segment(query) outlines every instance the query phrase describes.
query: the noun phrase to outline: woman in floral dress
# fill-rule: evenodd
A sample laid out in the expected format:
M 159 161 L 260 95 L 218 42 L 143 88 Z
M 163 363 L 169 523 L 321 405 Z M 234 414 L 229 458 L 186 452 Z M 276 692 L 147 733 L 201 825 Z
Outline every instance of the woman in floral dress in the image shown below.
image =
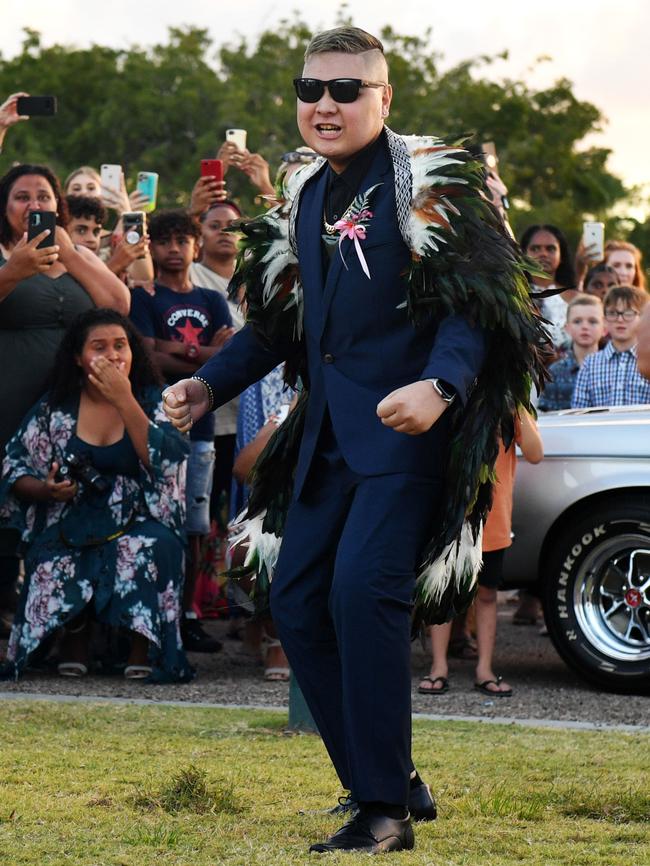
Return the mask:
M 67 332 L 59 351 L 51 390 L 30 412 L 7 447 L 0 490 L 0 522 L 21 529 L 24 549 L 25 581 L 8 647 L 8 668 L 18 677 L 31 655 L 52 632 L 66 625 L 59 673 L 79 676 L 87 672 L 87 636 L 88 608 L 92 604 L 96 620 L 132 631 L 131 650 L 125 675 L 134 679 L 150 675 L 154 681 L 187 681 L 193 673 L 183 652 L 179 630 L 180 600 L 184 550 L 184 491 L 187 442 L 165 419 L 156 375 L 141 342 L 128 319 L 110 310 L 97 308 L 80 315 Z M 75 468 L 63 479 L 60 470 L 70 465 L 71 454 L 87 470 Z

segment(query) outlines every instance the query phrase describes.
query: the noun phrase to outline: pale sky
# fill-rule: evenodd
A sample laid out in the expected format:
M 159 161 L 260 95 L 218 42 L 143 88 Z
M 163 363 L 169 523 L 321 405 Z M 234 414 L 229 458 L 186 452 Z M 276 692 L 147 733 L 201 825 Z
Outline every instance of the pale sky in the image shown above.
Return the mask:
M 346 6 L 356 25 L 376 33 L 387 23 L 404 35 L 422 34 L 427 27 L 433 27 L 432 50 L 443 54 L 442 69 L 477 55 L 509 51 L 510 60 L 493 65 L 489 74 L 495 78 L 505 74 L 542 86 L 564 75 L 573 81 L 576 97 L 595 103 L 609 120 L 603 133 L 588 142 L 612 148 L 609 167 L 629 184 L 644 184 L 646 197 L 650 192 L 650 159 L 647 152 L 650 139 L 650 108 L 647 95 L 650 82 L 650 3 L 643 0 L 554 0 L 527 4 L 517 0 L 464 0 L 454 3 L 437 3 L 412 0 L 354 0 Z M 93 43 L 118 47 L 165 42 L 168 26 L 195 25 L 209 30 L 217 45 L 234 41 L 240 33 L 250 38 L 275 26 L 282 17 L 291 17 L 297 7 L 308 26 L 318 29 L 334 25 L 340 1 L 293 0 L 183 0 L 179 3 L 120 0 L 93 3 L 86 0 L 31 0 L 27 3 L 1 0 L 0 52 L 6 59 L 19 51 L 23 26 L 41 31 L 44 44 L 63 43 L 85 47 Z M 547 55 L 553 58 L 532 76 L 529 68 L 537 56 Z M 433 134 L 436 130 L 411 130 Z

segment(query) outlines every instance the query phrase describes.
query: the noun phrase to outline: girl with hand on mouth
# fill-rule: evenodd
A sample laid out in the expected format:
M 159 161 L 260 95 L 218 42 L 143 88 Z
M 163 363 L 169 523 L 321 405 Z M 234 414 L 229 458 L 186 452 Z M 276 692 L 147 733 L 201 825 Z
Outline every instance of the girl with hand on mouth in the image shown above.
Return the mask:
M 60 630 L 58 671 L 61 676 L 80 677 L 91 671 L 90 633 L 93 620 L 130 633 L 130 649 L 123 675 L 129 680 L 151 678 L 158 682 L 188 681 L 194 675 L 184 653 L 179 633 L 184 546 L 184 488 L 188 444 L 166 419 L 162 405 L 160 383 L 142 341 L 129 320 L 114 311 L 100 308 L 87 311 L 74 321 L 62 341 L 48 394 L 33 407 L 8 445 L 0 488 L 0 525 L 20 530 L 25 564 L 25 580 L 10 638 L 4 675 L 18 677 L 38 649 L 47 647 L 46 639 Z

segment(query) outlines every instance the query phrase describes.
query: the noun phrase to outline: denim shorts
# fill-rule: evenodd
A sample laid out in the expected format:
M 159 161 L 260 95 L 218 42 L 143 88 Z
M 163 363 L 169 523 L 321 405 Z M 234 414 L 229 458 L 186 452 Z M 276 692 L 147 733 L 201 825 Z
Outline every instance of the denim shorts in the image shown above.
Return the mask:
M 210 497 L 213 481 L 213 471 L 215 456 L 215 451 L 213 441 L 190 441 L 190 452 L 187 465 L 186 498 L 187 509 L 186 528 L 187 533 L 191 535 L 207 535 L 210 530 Z

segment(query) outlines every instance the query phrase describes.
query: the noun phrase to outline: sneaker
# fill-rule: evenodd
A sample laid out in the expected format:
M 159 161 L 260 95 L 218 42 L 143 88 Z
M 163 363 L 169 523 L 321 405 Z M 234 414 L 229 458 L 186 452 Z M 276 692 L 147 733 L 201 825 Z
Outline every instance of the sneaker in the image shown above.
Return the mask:
M 218 640 L 210 636 L 203 628 L 198 619 L 190 619 L 184 618 L 181 622 L 181 636 L 184 648 L 188 652 L 216 653 L 222 649 L 222 643 Z

